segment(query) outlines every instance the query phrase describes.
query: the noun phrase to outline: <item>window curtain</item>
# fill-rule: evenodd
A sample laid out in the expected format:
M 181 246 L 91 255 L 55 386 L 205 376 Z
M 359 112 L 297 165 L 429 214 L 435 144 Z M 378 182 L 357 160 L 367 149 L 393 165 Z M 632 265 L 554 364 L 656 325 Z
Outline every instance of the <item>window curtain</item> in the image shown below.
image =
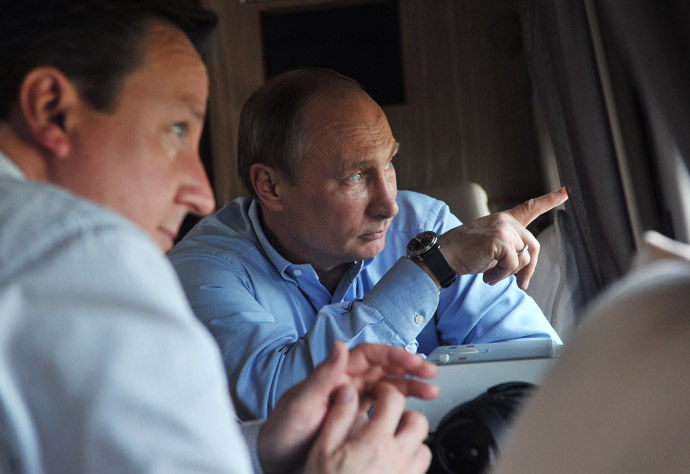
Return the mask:
M 520 7 L 525 51 L 535 102 L 545 120 L 547 132 L 551 141 L 561 181 L 568 189 L 569 199 L 566 203 L 565 234 L 573 249 L 585 303 L 627 270 L 635 249 L 635 242 L 627 207 L 602 87 L 584 3 L 580 1 L 523 0 Z
M 660 211 L 664 215 L 658 230 L 666 235 L 688 243 L 690 239 L 690 178 L 688 174 L 690 162 L 690 3 L 686 0 L 598 0 L 596 4 L 603 29 L 610 31 L 611 41 L 640 98 L 640 106 L 649 122 L 649 129 L 653 131 L 651 150 L 658 169 L 652 169 L 651 177 L 658 177 L 656 196 L 666 196 L 666 202 L 661 204 Z

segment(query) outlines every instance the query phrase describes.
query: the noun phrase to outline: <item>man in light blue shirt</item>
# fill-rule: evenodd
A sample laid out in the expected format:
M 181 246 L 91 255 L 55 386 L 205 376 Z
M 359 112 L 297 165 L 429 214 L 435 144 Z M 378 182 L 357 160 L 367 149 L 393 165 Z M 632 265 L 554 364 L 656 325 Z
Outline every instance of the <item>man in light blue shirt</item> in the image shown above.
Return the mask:
M 205 323 L 221 347 L 233 397 L 240 417 L 250 419 L 265 416 L 287 389 L 305 377 L 325 358 L 334 340 L 344 340 L 351 348 L 364 341 L 398 345 L 413 352 L 428 353 L 438 345 L 497 341 L 526 337 L 558 337 L 536 304 L 524 291 L 535 266 L 539 242 L 524 228 L 530 221 L 567 199 L 563 189 L 463 226 L 444 203 L 416 193 L 397 190 L 393 160 L 399 148 L 381 108 L 352 80 L 329 70 L 305 69 L 285 73 L 267 82 L 245 104 L 240 119 L 238 152 L 239 174 L 251 196 L 239 198 L 196 226 L 169 254 L 197 316 Z
M 215 22 L 215 16 L 189 2 L 138 0 L 71 0 L 67 2 L 22 1 L 3 6 L 0 26 L 0 168 L 0 473 L 241 473 L 258 472 L 361 473 L 371 460 L 371 472 L 380 472 L 378 462 L 399 472 L 424 473 L 431 455 L 423 443 L 428 425 L 422 415 L 404 411 L 404 393 L 432 398 L 438 389 L 401 375 L 433 376 L 434 367 L 401 349 L 367 344 L 348 352 L 343 343 L 335 344 L 330 357 L 305 381 L 287 393 L 266 421 L 238 427 L 217 345 L 194 316 L 164 251 L 169 251 L 185 213 L 209 214 L 215 203 L 197 151 L 208 97 L 208 74 L 191 40 L 201 41 Z M 363 424 L 360 415 L 370 411 L 372 399 L 376 408 Z

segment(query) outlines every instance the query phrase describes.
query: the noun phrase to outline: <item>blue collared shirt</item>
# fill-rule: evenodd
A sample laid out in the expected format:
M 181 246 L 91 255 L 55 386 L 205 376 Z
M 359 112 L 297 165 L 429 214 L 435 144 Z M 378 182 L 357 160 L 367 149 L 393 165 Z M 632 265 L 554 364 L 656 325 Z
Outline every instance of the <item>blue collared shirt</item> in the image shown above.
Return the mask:
M 143 231 L 120 216 L 49 184 L 31 181 L 0 152 L 0 473 L 111 473 L 134 472 L 197 473 L 251 473 L 251 466 L 246 446 L 235 421 L 226 380 L 216 344 L 193 315 L 168 260 Z
M 421 230 L 434 230 L 438 235 L 461 224 L 444 203 L 414 192 L 400 191 L 397 198 L 399 212 L 388 231 L 384 251 L 370 260 L 353 262 L 332 294 L 321 284 L 315 271 L 310 264 L 295 265 L 283 258 L 269 243 L 261 227 L 258 203 L 250 197 L 238 198 L 213 215 L 202 220 L 169 254 L 196 314 L 210 330 L 221 348 L 237 413 L 243 419 L 265 417 L 286 390 L 306 377 L 328 354 L 335 340 L 344 340 L 350 348 L 362 342 L 388 343 L 426 354 L 439 345 L 498 341 L 526 337 L 558 337 L 535 302 L 517 286 L 513 276 L 491 287 L 484 283 L 481 275 L 461 275 L 450 288 L 439 291 L 425 272 L 404 256 L 407 242 Z

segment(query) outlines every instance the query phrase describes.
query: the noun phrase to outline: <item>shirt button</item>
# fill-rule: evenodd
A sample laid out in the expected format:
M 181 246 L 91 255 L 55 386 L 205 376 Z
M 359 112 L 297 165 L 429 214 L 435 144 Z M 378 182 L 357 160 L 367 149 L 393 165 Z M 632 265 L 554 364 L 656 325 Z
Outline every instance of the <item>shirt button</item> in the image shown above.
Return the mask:
M 294 275 L 298 277 L 302 275 L 302 270 L 300 269 L 295 269 L 294 271 Z
M 424 322 L 424 316 L 417 313 L 415 313 L 414 321 L 416 324 L 420 324 Z

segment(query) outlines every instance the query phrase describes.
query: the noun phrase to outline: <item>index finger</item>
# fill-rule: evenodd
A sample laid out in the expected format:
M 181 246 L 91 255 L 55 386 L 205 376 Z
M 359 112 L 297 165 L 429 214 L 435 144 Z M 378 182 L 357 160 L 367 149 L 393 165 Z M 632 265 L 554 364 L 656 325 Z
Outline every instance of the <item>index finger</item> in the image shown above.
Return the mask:
M 437 398 L 440 392 L 440 387 L 437 385 L 429 383 L 414 378 L 402 377 L 388 376 L 383 378 L 383 380 L 397 388 L 404 396 L 410 396 L 422 399 L 429 400 Z
M 369 343 L 361 343 L 350 351 L 350 355 L 346 371 L 351 375 L 360 375 L 366 373 L 373 367 L 379 367 L 386 373 L 397 375 L 411 375 L 423 378 L 432 378 L 436 376 L 438 370 L 436 366 L 426 361 L 417 354 L 413 354 L 400 347 Z
M 538 217 L 566 201 L 568 197 L 565 187 L 561 188 L 544 195 L 529 200 L 506 211 L 510 213 L 524 228 Z

